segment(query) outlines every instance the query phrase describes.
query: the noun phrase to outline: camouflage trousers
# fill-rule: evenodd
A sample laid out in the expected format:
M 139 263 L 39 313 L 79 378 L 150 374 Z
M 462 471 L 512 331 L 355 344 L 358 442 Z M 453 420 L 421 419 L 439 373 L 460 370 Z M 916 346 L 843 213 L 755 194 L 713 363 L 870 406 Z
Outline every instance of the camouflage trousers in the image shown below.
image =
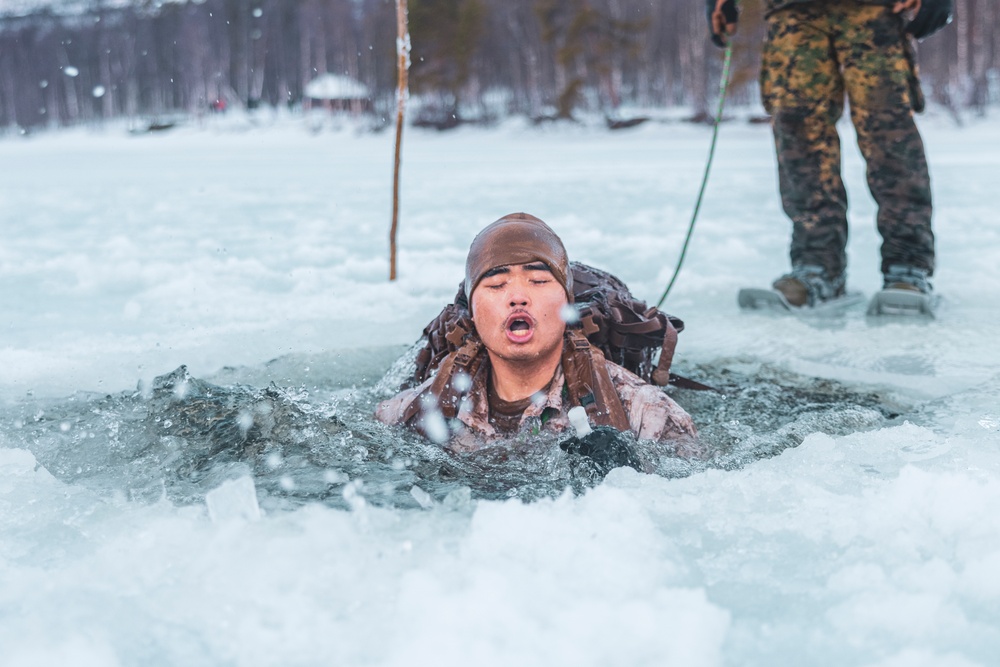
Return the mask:
M 904 19 L 889 8 L 847 0 L 830 0 L 791 5 L 770 15 L 761 71 L 761 91 L 765 109 L 772 115 L 783 209 L 794 224 L 790 253 L 792 264 L 822 265 L 830 276 L 840 275 L 846 267 L 847 221 L 847 196 L 841 175 L 841 149 L 836 123 L 842 115 L 846 93 L 859 147 L 867 165 L 867 184 L 878 207 L 877 228 L 882 237 L 882 272 L 891 264 L 906 264 L 934 272 L 934 244 L 930 182 L 923 144 L 912 115 L 923 108 L 912 45 L 904 31 Z

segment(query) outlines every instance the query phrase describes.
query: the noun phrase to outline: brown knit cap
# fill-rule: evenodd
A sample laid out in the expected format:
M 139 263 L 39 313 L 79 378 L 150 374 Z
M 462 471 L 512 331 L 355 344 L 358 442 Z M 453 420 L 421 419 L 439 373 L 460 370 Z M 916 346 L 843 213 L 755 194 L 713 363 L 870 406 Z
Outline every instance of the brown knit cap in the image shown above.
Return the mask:
M 473 239 L 466 262 L 465 293 L 471 307 L 471 296 L 484 274 L 492 269 L 502 266 L 524 264 L 540 261 L 547 265 L 558 282 L 564 287 L 569 303 L 573 302 L 573 280 L 565 247 L 557 235 L 546 223 L 534 216 L 521 212 L 506 215 L 487 226 Z

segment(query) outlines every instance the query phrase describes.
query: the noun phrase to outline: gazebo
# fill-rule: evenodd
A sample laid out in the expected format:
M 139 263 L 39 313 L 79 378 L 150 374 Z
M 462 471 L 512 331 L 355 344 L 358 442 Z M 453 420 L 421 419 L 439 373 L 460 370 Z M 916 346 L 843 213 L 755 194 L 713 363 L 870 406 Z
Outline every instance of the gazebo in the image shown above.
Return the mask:
M 355 114 L 372 109 L 372 101 L 369 88 L 362 83 L 350 77 L 343 75 L 324 73 L 307 83 L 304 89 L 304 105 L 307 110 L 315 105 L 319 105 L 332 111 L 350 111 Z

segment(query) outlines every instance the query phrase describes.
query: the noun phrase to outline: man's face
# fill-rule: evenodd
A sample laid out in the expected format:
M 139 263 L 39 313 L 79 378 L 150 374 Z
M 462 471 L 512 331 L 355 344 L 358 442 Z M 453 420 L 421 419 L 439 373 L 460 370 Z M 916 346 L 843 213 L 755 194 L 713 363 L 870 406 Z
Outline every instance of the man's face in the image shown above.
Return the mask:
M 485 346 L 490 353 L 511 362 L 527 362 L 543 358 L 561 351 L 565 324 L 560 314 L 568 301 L 563 287 L 555 278 L 545 262 L 532 263 L 499 267 L 488 272 L 475 288 L 471 302 L 474 324 Z

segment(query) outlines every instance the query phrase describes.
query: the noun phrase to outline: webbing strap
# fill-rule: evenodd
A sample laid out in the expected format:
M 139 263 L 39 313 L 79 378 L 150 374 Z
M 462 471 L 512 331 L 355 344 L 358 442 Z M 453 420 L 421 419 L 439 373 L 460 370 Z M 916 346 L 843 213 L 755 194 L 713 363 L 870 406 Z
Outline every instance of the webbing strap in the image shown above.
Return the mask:
M 670 374 L 669 381 L 670 385 L 685 389 L 704 391 L 711 391 L 722 394 L 725 393 L 716 388 L 679 375 Z
M 445 338 L 448 342 L 456 348 L 460 348 L 465 343 L 465 338 L 473 329 L 470 322 L 465 318 L 461 318 L 454 324 L 454 328 L 448 332 Z
M 597 425 L 611 426 L 621 431 L 628 430 L 630 426 L 627 415 L 607 370 L 603 354 L 591 345 L 583 334 L 575 330 L 567 330 L 562 361 L 563 370 L 571 401 L 583 406 L 592 422 Z
M 454 381 L 459 372 L 466 374 L 470 380 L 474 378 L 485 356 L 482 343 L 478 336 L 470 335 L 458 350 L 447 356 L 441 364 L 429 388 L 416 400 L 411 403 L 411 408 L 407 411 L 406 422 L 421 411 L 424 396 L 431 395 L 436 398 L 439 409 L 445 417 L 451 419 L 457 416 L 462 398 L 467 390 L 461 392 L 454 386 Z
M 660 356 L 656 367 L 651 374 L 651 379 L 654 384 L 661 386 L 665 386 L 671 381 L 670 369 L 679 333 L 668 318 L 663 343 L 661 347 Z

